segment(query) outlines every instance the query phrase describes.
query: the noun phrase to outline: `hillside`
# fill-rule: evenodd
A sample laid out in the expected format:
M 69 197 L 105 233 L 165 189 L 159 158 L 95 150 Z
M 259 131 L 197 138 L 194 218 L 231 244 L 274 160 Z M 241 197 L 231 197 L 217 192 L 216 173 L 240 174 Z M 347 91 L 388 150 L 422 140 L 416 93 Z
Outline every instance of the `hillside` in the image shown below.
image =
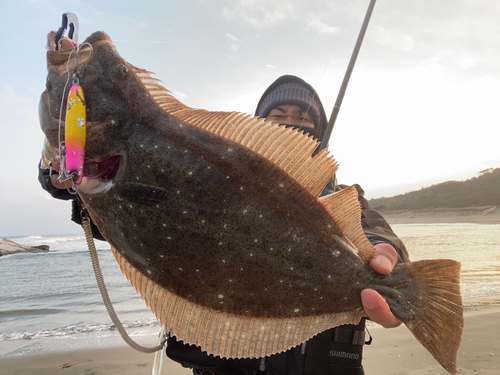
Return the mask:
M 369 200 L 371 207 L 381 212 L 405 210 L 412 210 L 435 209 L 445 208 L 450 209 L 471 207 L 500 206 L 500 167 L 479 172 L 479 176 L 465 181 L 450 181 L 435 185 L 416 191 L 388 198 L 380 198 Z

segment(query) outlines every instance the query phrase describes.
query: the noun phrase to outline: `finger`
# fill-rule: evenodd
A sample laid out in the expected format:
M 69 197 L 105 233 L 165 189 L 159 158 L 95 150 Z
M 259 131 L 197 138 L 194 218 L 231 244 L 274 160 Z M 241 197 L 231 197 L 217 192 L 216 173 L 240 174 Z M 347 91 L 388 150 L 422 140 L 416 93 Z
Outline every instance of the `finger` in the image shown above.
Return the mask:
M 396 264 L 398 259 L 398 255 L 395 249 L 392 245 L 385 243 L 381 243 L 374 246 L 376 255 L 371 259 L 370 264 L 373 269 L 378 272 L 382 274 L 388 274 L 392 271 Z
M 397 327 L 403 323 L 397 318 L 397 317 L 393 315 L 387 303 L 379 293 L 372 289 L 364 289 L 361 293 L 361 297 L 364 309 L 367 316 L 373 321 L 381 325 L 386 328 L 392 328 Z

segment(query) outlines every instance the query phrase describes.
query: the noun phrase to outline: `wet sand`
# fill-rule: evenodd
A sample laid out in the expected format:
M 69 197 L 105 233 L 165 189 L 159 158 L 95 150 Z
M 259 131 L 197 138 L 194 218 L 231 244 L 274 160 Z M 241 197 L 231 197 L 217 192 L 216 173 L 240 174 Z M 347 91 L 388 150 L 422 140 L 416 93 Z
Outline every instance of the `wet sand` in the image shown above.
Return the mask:
M 140 353 L 123 344 L 123 346 L 96 350 L 64 351 L 39 355 L 28 355 L 16 357 L 8 357 L 0 359 L 1 373 L 8 375 L 21 374 L 25 375 L 74 374 L 117 374 L 130 375 L 151 374 L 153 359 L 153 355 Z M 458 358 L 459 374 L 496 375 L 500 374 L 500 296 L 494 296 L 468 300 L 464 300 L 465 312 L 465 327 Z M 407 374 L 415 375 L 422 374 L 447 374 L 404 326 L 393 329 L 384 329 L 373 323 L 368 326 L 373 339 L 373 344 L 364 348 L 364 367 L 367 375 Z M 174 375 L 182 375 L 193 374 L 190 370 L 164 357 L 163 374 Z

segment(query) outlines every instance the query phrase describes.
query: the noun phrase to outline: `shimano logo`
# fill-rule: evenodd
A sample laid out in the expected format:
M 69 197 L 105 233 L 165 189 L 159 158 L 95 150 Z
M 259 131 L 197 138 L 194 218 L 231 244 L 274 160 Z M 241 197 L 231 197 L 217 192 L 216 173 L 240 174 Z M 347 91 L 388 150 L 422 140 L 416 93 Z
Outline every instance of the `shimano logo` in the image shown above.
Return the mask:
M 348 353 L 340 351 L 330 350 L 330 356 L 333 357 L 345 358 L 349 359 L 353 359 L 358 360 L 359 358 L 359 354 L 353 353 Z

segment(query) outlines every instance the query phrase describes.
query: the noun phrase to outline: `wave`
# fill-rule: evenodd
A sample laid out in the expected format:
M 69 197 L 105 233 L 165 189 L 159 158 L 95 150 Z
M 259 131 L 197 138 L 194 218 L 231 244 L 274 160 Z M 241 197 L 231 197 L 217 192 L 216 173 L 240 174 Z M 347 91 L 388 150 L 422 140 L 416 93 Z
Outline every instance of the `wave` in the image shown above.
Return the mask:
M 0 321 L 2 318 L 17 317 L 25 316 L 44 315 L 56 314 L 59 313 L 64 312 L 64 310 L 60 309 L 21 309 L 19 310 L 14 310 L 0 311 Z
M 29 340 L 54 337 L 68 337 L 78 335 L 96 333 L 103 333 L 107 332 L 112 333 L 117 332 L 115 325 L 111 323 L 103 324 L 96 323 L 92 324 L 86 323 L 80 323 L 75 325 L 69 325 L 65 327 L 51 329 L 32 332 L 24 332 L 0 333 L 0 342 L 4 341 L 25 340 Z M 160 327 L 160 322 L 153 318 L 145 319 L 123 322 L 123 326 L 127 329 Z M 150 334 L 146 332 L 136 332 L 130 336 L 140 336 Z

